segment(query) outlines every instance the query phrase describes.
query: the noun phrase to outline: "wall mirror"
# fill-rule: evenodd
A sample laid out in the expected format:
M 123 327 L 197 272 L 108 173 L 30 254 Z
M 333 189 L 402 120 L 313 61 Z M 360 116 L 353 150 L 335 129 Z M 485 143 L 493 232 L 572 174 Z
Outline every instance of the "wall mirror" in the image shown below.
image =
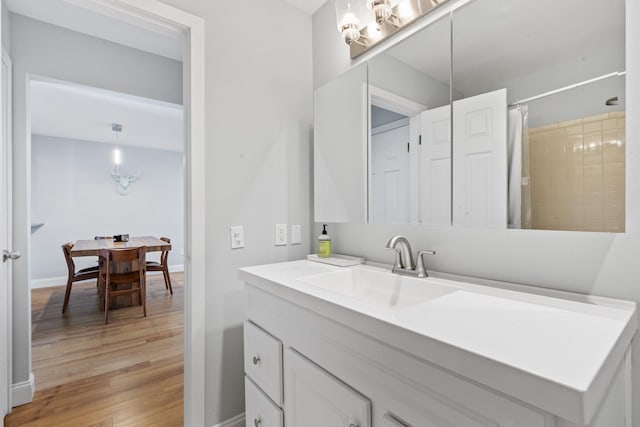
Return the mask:
M 359 223 L 414 223 L 476 227 L 625 232 L 625 0 L 591 0 L 537 1 L 471 0 L 444 18 L 432 23 L 315 91 L 315 221 Z
M 598 1 L 594 0 L 535 1 L 474 0 L 453 12 L 453 92 L 457 95 L 453 104 L 453 133 L 452 194 L 453 224 L 457 226 L 526 228 L 537 229 L 625 232 L 625 0 Z
M 451 62 L 450 39 L 450 17 L 446 16 L 412 35 L 369 61 L 369 137 L 368 218 L 370 223 L 424 223 L 448 225 L 450 221 L 451 190 L 450 97 L 450 66 Z

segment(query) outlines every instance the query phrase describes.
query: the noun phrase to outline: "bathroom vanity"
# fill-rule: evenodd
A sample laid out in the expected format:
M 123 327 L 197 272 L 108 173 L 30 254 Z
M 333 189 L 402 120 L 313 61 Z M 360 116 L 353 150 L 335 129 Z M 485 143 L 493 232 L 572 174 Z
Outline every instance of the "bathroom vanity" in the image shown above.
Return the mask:
M 637 327 L 636 303 L 507 284 L 448 277 L 415 278 L 393 274 L 388 269 L 367 265 L 344 268 L 304 261 L 241 268 L 238 275 L 247 285 L 248 318 L 244 326 L 244 353 L 247 426 L 260 427 L 398 426 L 513 427 L 631 427 L 631 369 L 630 344 Z

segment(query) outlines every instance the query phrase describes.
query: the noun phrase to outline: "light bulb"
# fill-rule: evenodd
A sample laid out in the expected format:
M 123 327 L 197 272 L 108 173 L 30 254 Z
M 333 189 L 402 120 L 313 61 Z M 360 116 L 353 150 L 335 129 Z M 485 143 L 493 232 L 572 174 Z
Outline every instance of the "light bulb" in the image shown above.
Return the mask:
M 338 30 L 343 36 L 347 44 L 350 44 L 360 38 L 360 21 L 359 17 L 360 11 L 360 4 L 358 0 L 336 0 L 335 2 L 337 25 Z
M 392 8 L 390 0 L 368 0 L 367 3 L 368 8 L 374 12 L 375 18 L 376 23 L 379 25 L 383 24 L 391 15 L 391 8 Z
M 121 150 L 119 148 L 115 148 L 113 151 L 113 158 L 114 164 L 119 166 L 121 163 L 122 158 L 121 154 Z

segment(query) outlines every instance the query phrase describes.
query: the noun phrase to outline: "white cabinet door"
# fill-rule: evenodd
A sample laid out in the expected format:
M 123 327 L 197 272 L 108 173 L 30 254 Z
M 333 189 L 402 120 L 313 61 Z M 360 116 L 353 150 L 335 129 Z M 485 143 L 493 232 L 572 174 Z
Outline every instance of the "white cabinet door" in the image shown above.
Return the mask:
M 507 228 L 507 169 L 507 93 L 505 88 L 495 91 L 453 102 L 453 225 Z
M 314 94 L 314 204 L 315 222 L 366 223 L 368 206 L 367 195 L 367 162 L 368 106 L 367 73 L 366 64 L 362 64 L 316 90 Z
M 285 351 L 285 425 L 290 426 L 319 427 L 371 427 L 371 404 L 369 400 L 290 348 Z
M 421 115 L 422 127 L 419 162 L 419 192 L 420 198 L 418 220 L 427 224 L 450 225 L 451 219 L 451 136 L 450 125 L 451 121 L 450 106 L 445 106 L 425 111 Z

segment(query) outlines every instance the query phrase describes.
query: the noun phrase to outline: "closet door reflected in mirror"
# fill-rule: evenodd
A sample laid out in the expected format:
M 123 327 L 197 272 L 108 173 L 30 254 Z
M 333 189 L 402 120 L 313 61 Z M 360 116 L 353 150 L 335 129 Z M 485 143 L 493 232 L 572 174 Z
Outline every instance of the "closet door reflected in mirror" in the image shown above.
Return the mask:
M 625 0 L 572 0 L 506 1 L 502 0 L 475 0 L 453 12 L 453 108 L 452 213 L 454 226 L 501 227 L 560 230 L 625 232 Z
M 369 65 L 369 86 L 370 112 L 368 200 L 369 222 L 378 224 L 419 223 L 450 225 L 451 215 L 450 71 L 450 20 L 448 16 L 435 22 L 370 60 Z

